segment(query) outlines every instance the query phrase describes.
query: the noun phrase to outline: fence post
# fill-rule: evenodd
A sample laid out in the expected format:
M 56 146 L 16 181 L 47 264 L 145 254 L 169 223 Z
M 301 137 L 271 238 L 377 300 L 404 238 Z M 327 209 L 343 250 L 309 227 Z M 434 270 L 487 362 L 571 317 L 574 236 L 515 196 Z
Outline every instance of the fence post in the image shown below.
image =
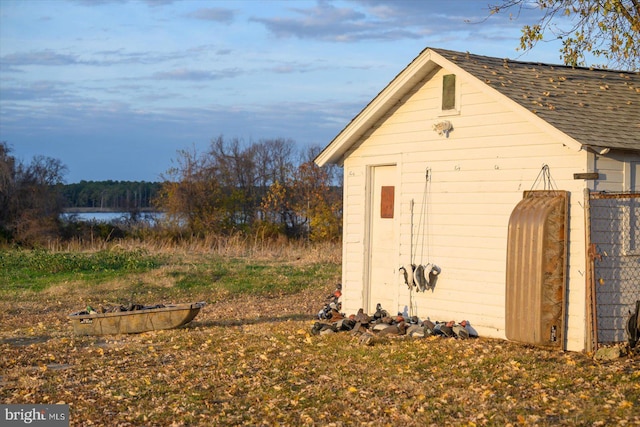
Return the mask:
M 595 284 L 594 265 L 593 250 L 591 244 L 591 217 L 590 194 L 589 188 L 584 188 L 585 232 L 585 255 L 586 277 L 585 281 L 586 291 L 586 315 L 585 324 L 586 322 L 585 350 L 589 352 L 597 350 L 598 345 L 597 332 L 597 308 L 595 290 Z

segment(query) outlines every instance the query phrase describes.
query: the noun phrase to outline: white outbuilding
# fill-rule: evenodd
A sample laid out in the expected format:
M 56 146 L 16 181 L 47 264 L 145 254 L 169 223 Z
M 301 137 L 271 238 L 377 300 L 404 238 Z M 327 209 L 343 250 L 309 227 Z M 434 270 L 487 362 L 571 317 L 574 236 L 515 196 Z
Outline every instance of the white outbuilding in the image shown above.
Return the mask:
M 317 165 L 340 164 L 344 172 L 342 312 L 355 313 L 360 308 L 372 313 L 379 302 L 387 311 L 436 320 L 468 320 L 479 335 L 577 351 L 592 350 L 603 344 L 628 340 L 624 328 L 640 297 L 640 76 L 636 73 L 514 61 L 428 47 L 403 70 L 316 156 Z

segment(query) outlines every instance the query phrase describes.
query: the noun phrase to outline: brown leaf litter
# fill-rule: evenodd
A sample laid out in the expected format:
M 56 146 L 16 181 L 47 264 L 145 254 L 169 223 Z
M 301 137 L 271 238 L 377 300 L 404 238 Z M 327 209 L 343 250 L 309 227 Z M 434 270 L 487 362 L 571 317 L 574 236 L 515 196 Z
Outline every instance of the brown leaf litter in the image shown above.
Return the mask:
M 608 361 L 598 361 L 588 354 L 554 351 L 495 339 L 445 339 L 438 336 L 399 339 L 377 335 L 376 346 L 360 346 L 360 337 L 349 333 L 320 335 L 310 334 L 330 286 L 291 294 L 227 298 L 207 305 L 191 324 L 179 329 L 128 335 L 92 337 L 75 337 L 65 317 L 79 301 L 35 301 L 18 304 L 0 301 L 0 400 L 4 403 L 66 403 L 70 405 L 70 425 L 168 426 L 221 425 L 335 426 L 548 425 L 640 425 L 640 358 L 635 354 Z M 193 298 L 206 299 L 205 294 Z

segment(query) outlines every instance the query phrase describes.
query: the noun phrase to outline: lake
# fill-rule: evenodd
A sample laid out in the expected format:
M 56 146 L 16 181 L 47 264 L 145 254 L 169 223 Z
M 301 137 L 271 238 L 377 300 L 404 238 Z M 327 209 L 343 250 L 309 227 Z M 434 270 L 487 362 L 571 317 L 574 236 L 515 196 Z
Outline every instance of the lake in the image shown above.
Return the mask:
M 130 217 L 129 212 L 107 212 L 102 211 L 98 212 L 74 212 L 64 213 L 61 215 L 61 219 L 68 220 L 75 218 L 80 221 L 91 222 L 99 222 L 108 223 L 114 221 L 127 221 Z M 158 219 L 162 219 L 163 213 L 161 212 L 142 212 L 140 215 L 140 220 L 151 223 Z

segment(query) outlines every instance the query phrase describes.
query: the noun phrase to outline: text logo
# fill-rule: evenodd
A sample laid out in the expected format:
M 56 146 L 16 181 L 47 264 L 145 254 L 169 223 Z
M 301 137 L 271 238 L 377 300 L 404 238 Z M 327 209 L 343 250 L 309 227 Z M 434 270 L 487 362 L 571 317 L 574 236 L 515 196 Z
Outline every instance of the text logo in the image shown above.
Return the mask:
M 6 405 L 2 404 L 0 407 L 0 421 L 3 426 L 23 426 L 27 425 L 32 426 L 65 427 L 69 427 L 69 405 L 64 404 L 58 405 L 42 405 L 38 404 L 26 405 L 18 404 Z

